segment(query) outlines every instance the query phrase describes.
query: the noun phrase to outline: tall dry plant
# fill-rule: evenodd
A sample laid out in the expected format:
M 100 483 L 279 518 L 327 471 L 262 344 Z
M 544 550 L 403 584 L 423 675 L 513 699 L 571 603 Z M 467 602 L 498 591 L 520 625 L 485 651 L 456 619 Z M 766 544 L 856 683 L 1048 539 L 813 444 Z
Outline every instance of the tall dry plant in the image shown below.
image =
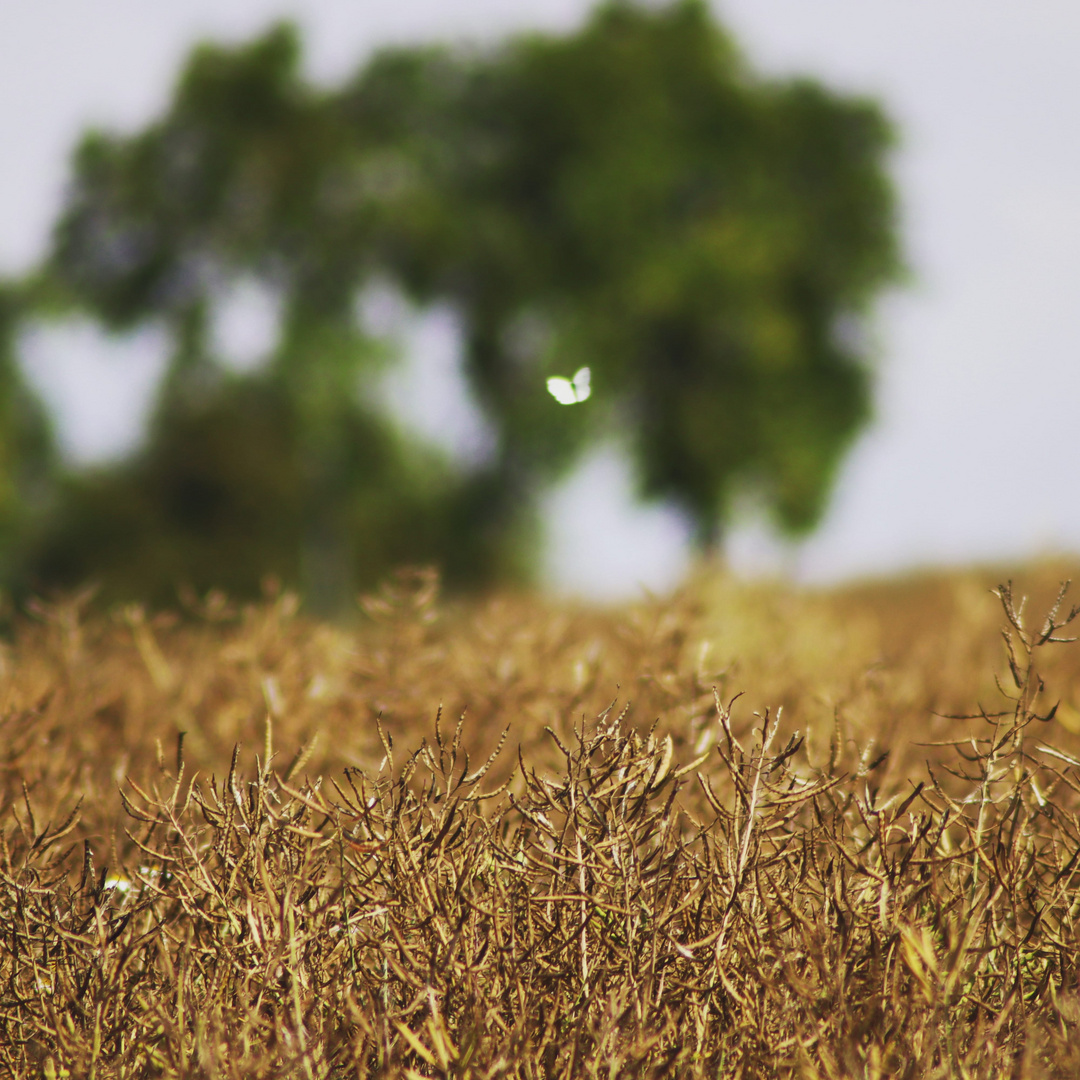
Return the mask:
M 469 758 L 464 721 L 446 731 L 438 708 L 431 730 L 371 721 L 370 763 L 312 770 L 317 750 L 289 736 L 289 755 L 276 754 L 289 714 L 260 689 L 267 714 L 259 751 L 246 771 L 238 747 L 218 775 L 195 773 L 188 735 L 143 778 L 128 777 L 114 803 L 86 762 L 68 761 L 69 779 L 51 789 L 41 779 L 61 773 L 38 762 L 59 741 L 56 698 L 80 708 L 79 678 L 97 636 L 124 632 L 137 670 L 173 673 L 157 692 L 181 703 L 185 661 L 197 672 L 213 635 L 168 639 L 168 629 L 130 611 L 111 629 L 69 618 L 9 657 L 9 701 L 17 700 L 20 664 L 69 673 L 49 698 L 7 720 L 0 853 L 0 1067 L 12 1076 L 173 1077 L 515 1076 L 1068 1077 L 1079 1075 L 1080 765 L 1042 682 L 1077 610 L 1062 612 L 1064 592 L 1035 631 L 1008 586 L 1001 587 L 1010 681 L 1008 706 L 946 717 L 950 738 L 926 738 L 919 777 L 894 766 L 920 748 L 868 749 L 835 707 L 810 742 L 773 709 L 753 714 L 717 675 L 702 707 L 701 623 L 676 606 L 600 617 L 534 610 L 533 629 L 513 606 L 439 618 L 424 580 L 382 596 L 378 626 L 348 639 L 369 686 L 390 668 L 376 695 L 392 714 L 421 694 L 394 685 L 424 663 L 448 670 L 467 650 L 492 715 L 499 701 L 540 709 L 589 698 L 588 678 L 563 660 L 589 654 L 581 641 L 626 649 L 658 701 L 676 699 L 664 722 L 635 722 L 636 710 L 608 703 L 588 722 L 568 716 L 516 740 L 522 717 L 505 714 L 511 733 L 484 732 L 485 753 Z M 281 659 L 276 693 L 290 695 L 287 619 L 270 608 L 213 624 L 221 647 Z M 540 703 L 506 688 L 505 656 L 516 657 L 532 695 L 543 676 L 526 677 L 524 640 L 551 664 L 549 697 Z M 95 781 L 94 805 L 73 805 L 79 777 Z M 504 633 L 485 655 L 477 646 L 497 623 Z

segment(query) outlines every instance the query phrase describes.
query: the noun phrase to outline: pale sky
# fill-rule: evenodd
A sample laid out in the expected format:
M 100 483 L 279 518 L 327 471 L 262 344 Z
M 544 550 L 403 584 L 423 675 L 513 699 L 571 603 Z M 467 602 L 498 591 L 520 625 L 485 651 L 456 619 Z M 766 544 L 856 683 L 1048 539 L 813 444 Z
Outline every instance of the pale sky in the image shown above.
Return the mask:
M 1080 389 L 1080 83 L 1080 4 L 1044 0 L 729 0 L 716 6 L 756 68 L 773 73 L 807 72 L 836 87 L 879 95 L 901 128 L 902 145 L 895 158 L 912 284 L 882 302 L 877 325 L 877 421 L 848 459 L 830 512 L 821 530 L 800 548 L 784 549 L 750 521 L 733 535 L 729 558 L 741 569 L 781 568 L 803 580 L 833 580 L 933 563 L 1022 558 L 1053 551 L 1080 552 L 1080 454 L 1074 429 Z M 590 7 L 580 0 L 395 0 L 394 4 L 339 0 L 158 0 L 0 0 L 0 273 L 18 273 L 41 255 L 64 188 L 67 152 L 87 124 L 131 131 L 163 109 L 184 53 L 197 36 L 241 40 L 286 14 L 305 27 L 311 77 L 332 83 L 349 73 L 369 50 L 388 41 L 495 38 L 514 28 L 572 28 Z M 547 577 L 556 586 L 606 597 L 672 584 L 685 564 L 685 528 L 663 509 L 631 512 L 630 479 L 616 448 L 604 448 L 551 500 Z M 153 327 L 126 342 L 103 345 L 89 327 L 27 335 L 23 360 L 60 414 L 68 452 L 84 459 L 116 453 L 134 440 L 163 346 Z M 409 325 L 421 377 L 400 376 L 385 392 L 398 410 L 421 420 L 438 404 L 457 451 L 466 456 L 482 443 L 455 371 L 453 312 L 434 311 Z M 267 299 L 243 290 L 221 320 L 222 339 L 235 342 L 237 364 L 250 361 L 265 334 Z

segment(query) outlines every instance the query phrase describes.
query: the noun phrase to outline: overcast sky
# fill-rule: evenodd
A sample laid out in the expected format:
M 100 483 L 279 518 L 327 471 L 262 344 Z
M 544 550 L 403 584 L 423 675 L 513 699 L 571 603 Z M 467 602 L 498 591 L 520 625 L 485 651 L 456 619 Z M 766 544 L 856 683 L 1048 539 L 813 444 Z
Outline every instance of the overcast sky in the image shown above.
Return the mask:
M 1059 0 L 730 0 L 716 6 L 755 67 L 766 72 L 808 72 L 837 87 L 879 95 L 900 127 L 903 142 L 893 164 L 903 200 L 904 237 L 913 283 L 883 301 L 878 319 L 878 420 L 850 456 L 823 529 L 799 549 L 783 550 L 753 523 L 736 531 L 730 558 L 743 569 L 780 566 L 805 580 L 830 580 L 930 563 L 1025 557 L 1052 551 L 1080 551 L 1080 456 L 1075 424 L 1080 392 L 1080 5 Z M 590 7 L 581 0 L 311 0 L 305 4 L 250 0 L 0 0 L 0 274 L 25 270 L 41 255 L 62 194 L 68 151 L 87 124 L 131 131 L 163 109 L 185 51 L 197 37 L 241 40 L 286 14 L 306 29 L 308 71 L 321 82 L 342 79 L 370 50 L 387 41 L 494 38 L 521 27 L 571 28 Z M 665 511 L 629 513 L 630 481 L 617 452 L 601 450 L 552 501 L 548 577 L 561 586 L 611 596 L 643 582 L 661 588 L 673 581 L 685 562 L 685 529 Z M 115 451 L 138 432 L 139 406 L 150 394 L 162 341 L 152 330 L 107 350 L 83 327 L 62 340 L 40 335 L 27 341 L 25 361 L 62 415 L 70 452 L 86 457 Z M 433 376 L 414 384 L 413 413 L 422 417 L 436 398 L 457 415 L 458 439 L 469 448 L 468 402 L 454 378 L 453 313 L 434 312 L 409 332 Z M 258 297 L 234 309 L 232 335 L 243 348 L 245 311 L 257 340 Z M 408 379 L 388 391 L 404 412 L 411 408 Z M 416 386 L 441 387 L 426 404 Z

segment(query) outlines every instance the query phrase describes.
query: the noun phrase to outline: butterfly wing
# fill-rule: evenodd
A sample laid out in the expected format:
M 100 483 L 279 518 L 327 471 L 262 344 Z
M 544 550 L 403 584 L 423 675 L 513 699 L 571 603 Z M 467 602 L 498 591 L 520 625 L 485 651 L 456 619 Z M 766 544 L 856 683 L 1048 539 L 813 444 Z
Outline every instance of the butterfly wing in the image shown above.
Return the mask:
M 577 402 L 582 402 L 588 399 L 591 393 L 591 372 L 589 367 L 582 367 L 573 375 L 572 383 L 575 393 L 575 398 Z
M 578 400 L 575 388 L 571 381 L 561 376 L 555 376 L 547 379 L 547 388 L 549 392 L 560 404 L 567 405 L 574 403 Z

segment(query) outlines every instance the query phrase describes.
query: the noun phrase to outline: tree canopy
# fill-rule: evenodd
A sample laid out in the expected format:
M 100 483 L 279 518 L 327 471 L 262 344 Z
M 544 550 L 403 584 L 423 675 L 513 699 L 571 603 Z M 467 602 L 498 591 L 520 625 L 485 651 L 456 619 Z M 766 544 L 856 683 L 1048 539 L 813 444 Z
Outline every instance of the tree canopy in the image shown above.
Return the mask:
M 302 582 L 320 606 L 403 558 L 442 562 L 453 582 L 474 583 L 528 572 L 537 495 L 592 442 L 616 436 L 633 454 L 644 497 L 671 499 L 691 516 L 702 544 L 715 544 L 740 489 L 756 491 L 786 531 L 802 533 L 819 521 L 842 455 L 869 415 L 870 374 L 861 327 L 879 290 L 899 271 L 893 191 L 885 166 L 891 130 L 877 104 L 832 93 L 814 81 L 757 78 L 701 0 L 646 7 L 619 1 L 602 5 L 573 35 L 524 35 L 491 48 L 413 47 L 381 50 L 341 88 L 317 90 L 301 78 L 298 33 L 284 24 L 240 49 L 203 44 L 192 53 L 165 116 L 134 135 L 87 134 L 74 154 L 72 180 L 47 263 L 17 290 L 20 316 L 85 312 L 116 330 L 159 319 L 170 328 L 174 349 L 146 449 L 116 468 L 62 477 L 26 562 L 28 579 L 62 583 L 102 575 L 116 591 L 165 593 L 179 580 L 251 591 L 266 570 Z M 494 434 L 490 456 L 465 468 L 419 446 L 376 405 L 372 381 L 392 359 L 357 317 L 357 293 L 387 280 L 419 304 L 451 304 L 465 329 L 464 370 Z M 221 362 L 209 331 L 214 304 L 229 283 L 253 278 L 281 301 L 280 339 L 265 369 L 237 374 Z M 548 394 L 547 379 L 584 369 L 590 372 L 592 395 L 568 409 Z

